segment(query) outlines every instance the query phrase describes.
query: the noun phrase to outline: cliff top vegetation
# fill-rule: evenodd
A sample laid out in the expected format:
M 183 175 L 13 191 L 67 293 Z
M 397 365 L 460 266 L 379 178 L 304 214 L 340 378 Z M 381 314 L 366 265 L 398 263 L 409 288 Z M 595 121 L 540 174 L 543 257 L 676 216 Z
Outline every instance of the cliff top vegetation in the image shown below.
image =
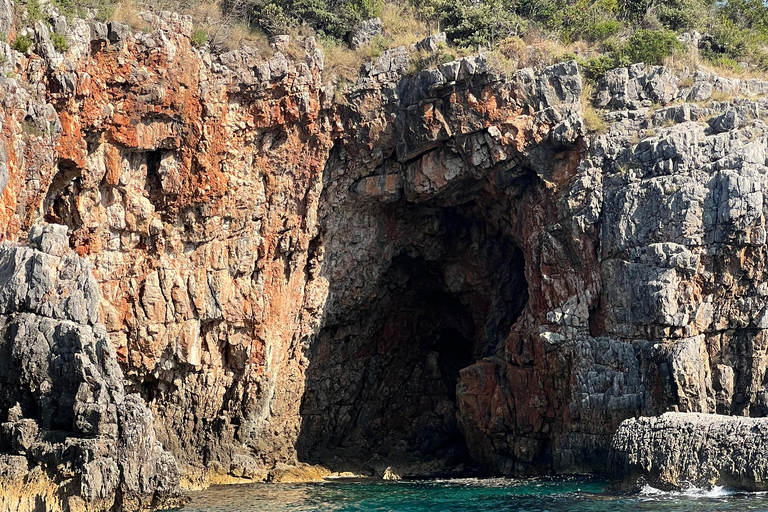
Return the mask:
M 31 25 L 45 17 L 47 1 L 62 14 L 126 22 L 142 30 L 141 10 L 170 10 L 192 15 L 196 27 L 192 44 L 222 52 L 246 44 L 270 53 L 267 37 L 281 34 L 316 34 L 325 51 L 329 80 L 353 81 L 362 62 L 376 57 L 388 48 L 413 43 L 432 33 L 444 31 L 448 39 L 438 58 L 450 59 L 480 49 L 492 50 L 496 64 L 503 70 L 548 64 L 558 60 L 576 58 L 589 79 L 602 75 L 607 69 L 639 62 L 694 68 L 700 65 L 713 66 L 720 75 L 761 75 L 768 67 L 768 8 L 762 0 L 329 0 L 83 0 L 18 0 L 16 14 L 22 25 Z M 382 22 L 361 44 L 350 44 L 363 22 L 376 17 Z M 685 33 L 699 49 L 694 52 L 680 41 Z

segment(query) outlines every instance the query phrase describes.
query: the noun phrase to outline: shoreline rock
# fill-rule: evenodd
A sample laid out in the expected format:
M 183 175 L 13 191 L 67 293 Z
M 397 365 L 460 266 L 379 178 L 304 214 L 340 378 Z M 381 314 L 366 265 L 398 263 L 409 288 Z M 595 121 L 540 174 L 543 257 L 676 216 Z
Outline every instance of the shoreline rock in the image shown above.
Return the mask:
M 615 434 L 612 442 L 608 466 L 613 489 L 630 492 L 638 487 L 638 479 L 662 490 L 678 490 L 691 485 L 706 488 L 717 486 L 731 487 L 751 491 L 768 491 L 768 418 L 753 418 L 696 413 L 678 413 L 670 412 L 657 417 L 644 417 L 624 421 Z
M 0 243 L 0 375 L 0 479 L 0 510 L 24 511 L 45 509 L 51 512 L 64 511 L 148 510 L 181 505 L 184 501 L 179 485 L 180 473 L 175 459 L 158 441 L 154 426 L 155 418 L 138 394 L 127 394 L 114 350 L 107 339 L 105 327 L 97 321 L 99 292 L 90 263 L 69 250 L 66 226 L 38 225 L 30 233 L 30 245 L 46 251 Z

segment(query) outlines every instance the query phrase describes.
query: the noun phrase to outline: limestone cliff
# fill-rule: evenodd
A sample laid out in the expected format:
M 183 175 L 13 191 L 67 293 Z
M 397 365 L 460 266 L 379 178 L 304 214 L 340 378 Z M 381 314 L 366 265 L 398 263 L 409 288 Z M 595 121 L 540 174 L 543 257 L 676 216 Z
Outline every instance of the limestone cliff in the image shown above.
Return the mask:
M 101 403 L 111 415 L 97 433 L 118 444 L 121 403 L 152 411 L 159 461 L 169 451 L 185 486 L 268 477 L 268 470 L 302 462 L 320 463 L 334 470 L 432 472 L 471 467 L 507 475 L 603 470 L 612 434 L 626 418 L 675 410 L 765 416 L 765 341 L 768 325 L 764 189 L 768 126 L 762 121 L 768 84 L 640 65 L 610 72 L 599 84 L 595 102 L 610 125 L 604 134 L 586 133 L 581 113 L 582 79 L 574 62 L 501 76 L 482 54 L 414 73 L 407 47 L 390 50 L 363 68 L 355 86 L 343 94 L 323 84 L 323 55 L 312 38 L 276 41 L 270 56 L 247 48 L 215 56 L 191 46 L 189 19 L 167 14 L 145 15 L 152 31 L 133 33 L 124 26 L 55 18 L 52 25 L 69 39 L 64 55 L 52 46 L 49 25 L 37 24 L 33 49 L 27 56 L 0 44 L 0 232 L 5 254 L 28 254 L 54 275 L 33 296 L 49 314 L 11 300 L 0 325 L 30 314 L 86 326 L 97 336 L 74 345 L 76 354 L 97 343 L 110 392 Z M 0 381 L 0 421 L 7 421 L 0 450 L 51 478 L 84 478 L 56 472 L 56 460 L 31 454 L 14 440 L 17 423 L 46 434 L 63 429 L 83 435 L 76 399 L 60 427 L 51 423 L 47 406 L 26 407 L 17 397 L 26 383 L 10 376 Z M 58 255 L 90 276 L 84 320 L 66 317 L 67 295 L 55 279 L 73 279 L 57 262 L 20 247 L 47 224 L 65 225 L 71 251 Z M 13 350 L 17 331 L 3 326 L 3 344 Z M 437 47 L 435 37 L 420 44 L 424 52 Z M 78 492 L 97 510 L 100 505 L 81 488 Z M 127 485 L 125 468 L 113 485 Z M 1 293 L 19 293 L 11 283 Z

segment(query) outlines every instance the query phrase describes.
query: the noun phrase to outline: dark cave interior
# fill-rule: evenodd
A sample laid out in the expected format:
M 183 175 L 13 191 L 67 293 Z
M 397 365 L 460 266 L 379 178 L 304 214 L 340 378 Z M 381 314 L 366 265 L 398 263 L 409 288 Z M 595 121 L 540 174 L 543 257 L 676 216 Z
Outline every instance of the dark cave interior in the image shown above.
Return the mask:
M 393 207 L 396 219 L 417 223 L 427 218 L 440 224 L 435 236 L 415 243 L 411 240 L 394 240 L 397 249 L 387 271 L 378 277 L 376 296 L 323 328 L 309 348 L 305 392 L 301 406 L 302 427 L 296 450 L 300 460 L 342 470 L 374 459 L 442 471 L 472 464 L 457 418 L 456 390 L 461 370 L 483 357 L 491 356 L 505 344 L 511 327 L 525 306 L 527 295 L 523 255 L 512 237 L 477 213 L 475 206 L 455 207 L 433 207 L 402 205 Z

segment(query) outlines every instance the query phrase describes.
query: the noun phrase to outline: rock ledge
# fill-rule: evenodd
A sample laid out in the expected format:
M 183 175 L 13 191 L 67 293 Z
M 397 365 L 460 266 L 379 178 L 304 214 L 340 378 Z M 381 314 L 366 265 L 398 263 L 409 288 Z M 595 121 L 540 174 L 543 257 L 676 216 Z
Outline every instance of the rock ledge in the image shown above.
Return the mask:
M 644 417 L 624 421 L 614 436 L 609 457 L 609 475 L 614 481 L 614 488 L 621 490 L 632 490 L 642 476 L 653 487 L 669 490 L 692 485 L 703 487 L 718 485 L 753 491 L 768 491 L 768 418 L 752 418 L 695 413 L 666 413 L 659 417 Z

